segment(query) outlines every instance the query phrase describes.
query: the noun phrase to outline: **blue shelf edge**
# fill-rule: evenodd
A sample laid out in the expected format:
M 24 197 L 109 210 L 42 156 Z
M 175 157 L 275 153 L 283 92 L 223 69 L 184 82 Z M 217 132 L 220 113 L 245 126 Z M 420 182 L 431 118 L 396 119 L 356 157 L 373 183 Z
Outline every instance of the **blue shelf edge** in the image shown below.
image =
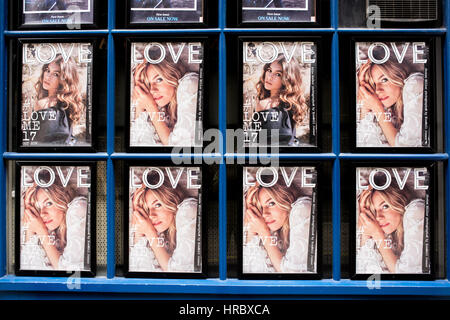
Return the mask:
M 450 284 L 449 280 L 423 281 L 383 281 L 369 285 L 366 281 L 341 280 L 335 276 L 340 274 L 340 266 L 333 266 L 334 281 L 330 279 L 309 281 L 254 281 L 231 279 L 226 279 L 226 262 L 222 258 L 227 252 L 221 252 L 221 279 L 189 280 L 169 279 L 129 279 L 114 277 L 115 266 L 114 261 L 115 249 L 108 257 L 108 276 L 85 279 L 70 279 L 75 281 L 68 285 L 68 278 L 28 277 L 18 277 L 11 275 L 6 275 L 0 270 L 0 292 L 24 292 L 41 291 L 81 293 L 85 292 L 116 293 L 210 294 L 253 295 L 278 296 L 287 295 L 334 295 L 338 296 L 359 295 L 450 296 Z M 221 21 L 218 29 L 203 29 L 137 30 L 115 29 L 114 19 L 115 13 L 115 0 L 110 0 L 108 30 L 31 31 L 5 31 L 6 21 L 6 8 L 0 15 L 2 22 L 1 33 L 3 50 L 6 38 L 22 37 L 75 36 L 108 36 L 111 41 L 115 35 L 148 34 L 172 34 L 191 33 L 220 35 L 246 32 L 253 33 L 335 33 L 336 37 L 339 33 L 396 33 L 442 35 L 446 35 L 446 28 L 428 29 L 373 29 L 339 28 L 337 24 L 337 0 L 331 0 L 333 28 L 285 29 L 253 29 L 225 28 L 224 16 L 220 15 Z M 358 160 L 381 159 L 406 160 L 404 159 L 444 161 L 449 159 L 448 153 L 428 154 L 363 154 L 339 153 L 338 149 L 332 149 L 337 153 L 307 154 L 265 154 L 184 154 L 175 156 L 183 158 L 216 158 L 222 160 L 261 157 L 265 157 L 298 160 L 334 160 L 336 165 L 334 184 L 339 186 L 339 160 Z M 170 159 L 172 154 L 136 154 L 114 153 L 113 140 L 114 134 L 110 132 L 108 136 L 109 142 L 108 153 L 75 154 L 55 154 L 3 152 L 3 160 L 44 160 L 53 159 L 65 160 L 86 159 L 108 161 L 108 178 L 114 177 L 114 168 L 112 160 L 141 159 Z M 112 195 L 108 201 L 108 253 L 114 248 L 114 211 L 110 211 L 114 205 L 114 185 L 109 185 L 108 194 Z M 226 231 L 226 182 L 220 186 L 224 189 L 221 194 L 225 199 L 221 221 L 222 233 Z M 6 203 L 4 190 L 6 185 L 2 183 L 5 179 L 4 162 L 0 165 L 1 203 Z M 0 249 L 6 248 L 4 233 L 5 215 L 1 214 L 0 220 L 1 231 Z M 7 149 L 4 141 L 6 129 L 1 131 L 0 136 L 2 152 Z M 334 232 L 333 244 L 340 243 L 340 232 Z M 3 251 L 0 258 L 0 269 L 4 268 L 6 255 Z M 6 91 L 4 91 L 0 108 L 6 110 Z M 448 25 L 450 7 L 447 1 L 445 12 Z M 226 251 L 226 238 L 221 237 L 221 249 Z M 221 165 L 221 181 L 226 175 L 226 167 Z M 446 186 L 448 187 L 450 175 L 447 164 Z M 2 50 L 3 65 L 6 65 L 6 51 Z M 339 214 L 333 217 L 334 226 L 338 225 Z M 449 117 L 447 113 L 445 125 L 448 134 Z M 226 0 L 220 0 L 221 8 L 225 8 Z M 340 260 L 340 256 L 333 257 L 333 264 Z M 334 139 L 339 143 L 339 129 Z M 450 42 L 447 38 L 446 49 L 450 49 Z M 2 73 L 0 77 L 6 83 L 6 76 Z M 450 89 L 446 73 L 446 89 Z M 114 113 L 112 106 L 108 104 L 109 112 Z M 446 102 L 446 113 L 449 108 L 447 95 Z M 446 150 L 449 151 L 450 144 L 448 139 Z M 226 102 L 226 95 L 220 100 Z M 445 64 L 447 72 L 449 60 Z M 450 188 L 447 188 L 447 200 Z M 447 221 L 447 232 L 450 225 Z M 447 217 L 449 205 L 447 201 Z M 6 7 L 6 1 L 1 3 Z M 447 253 L 447 262 L 450 257 Z M 4 214 L 6 209 L 1 209 Z M 446 57 L 450 56 L 447 51 Z
M 340 33 L 394 33 L 421 34 L 434 34 L 441 35 L 446 34 L 446 28 L 423 29 L 380 29 L 358 28 L 339 28 L 336 30 Z
M 224 32 L 227 33 L 290 33 L 294 32 L 299 33 L 331 33 L 335 31 L 335 29 L 331 28 L 278 28 L 274 29 L 270 28 L 271 29 L 263 28 L 224 28 Z
M 130 160 L 149 159 L 147 160 L 156 159 L 192 159 L 190 158 L 199 159 L 221 159 L 222 155 L 217 153 L 209 154 L 203 153 L 180 153 L 176 154 L 176 153 L 172 154 L 170 153 L 166 154 L 162 153 L 112 153 L 111 158 L 115 160 Z
M 252 153 L 226 153 L 225 156 L 226 159 L 255 159 L 259 158 L 264 159 L 268 158 L 272 159 L 277 158 L 281 159 L 304 160 L 331 160 L 337 157 L 334 153 L 297 153 L 299 154 L 284 153 L 280 154 L 276 153 L 260 153 L 256 154 Z
M 5 30 L 3 34 L 7 37 L 23 37 L 28 36 L 33 37 L 42 36 L 93 35 L 91 36 L 102 35 L 107 35 L 110 33 L 120 35 L 141 34 L 163 34 L 186 33 L 213 34 L 218 34 L 222 32 L 231 34 L 234 33 L 332 33 L 336 32 L 341 33 L 396 33 L 419 34 L 433 34 L 442 35 L 446 34 L 446 28 L 426 29 L 379 29 L 357 28 L 278 28 L 274 29 L 260 28 L 223 28 L 195 29 L 179 29 L 175 28 L 173 29 L 120 29 L 72 30 L 12 30 Z
M 383 160 L 426 160 L 441 161 L 448 160 L 450 156 L 446 153 L 426 154 L 373 154 L 367 153 L 369 154 L 342 153 L 338 155 L 340 159 L 351 160 L 372 160 L 376 159 Z
M 129 35 L 162 34 L 192 33 L 205 34 L 218 34 L 221 32 L 221 28 L 199 29 L 179 29 L 173 28 L 175 29 L 115 29 L 111 30 L 111 34 L 124 35 Z
M 35 30 L 29 31 L 30 30 L 13 31 L 9 30 L 3 32 L 6 37 L 16 38 L 14 37 L 28 37 L 26 36 L 35 37 L 61 36 L 63 37 L 72 36 L 105 36 L 109 34 L 109 31 L 106 29 L 99 29 L 97 30 L 44 30 L 46 31 L 39 30 L 33 31 Z
M 304 160 L 332 160 L 337 158 L 347 160 L 371 160 L 375 159 L 386 160 L 423 160 L 444 161 L 449 159 L 448 153 L 426 154 L 383 154 L 341 153 L 337 155 L 333 153 L 300 153 L 296 154 L 284 153 L 280 154 L 276 153 L 262 153 L 258 154 L 248 153 L 227 153 L 223 156 L 218 153 L 207 154 L 203 153 L 180 153 L 176 154 L 150 153 L 113 153 L 110 155 L 104 152 L 94 153 L 57 153 L 53 154 L 43 153 L 29 153 L 3 152 L 3 159 L 8 160 L 29 160 L 48 159 L 63 160 L 80 159 L 107 160 L 109 157 L 115 160 L 164 159 L 215 159 L 229 161 L 233 159 L 254 159 L 258 158 L 267 159 L 265 158 L 273 159 L 277 158 L 281 159 Z
M 27 153 L 7 152 L 3 152 L 3 159 L 10 160 L 49 160 L 47 159 L 64 160 L 86 159 L 93 160 L 105 160 L 108 158 L 108 154 L 103 152 L 97 153 L 37 153 Z
M 115 278 L 111 279 L 103 278 L 59 278 L 37 277 L 17 277 L 8 275 L 0 279 L 0 292 L 19 291 L 78 292 L 119 293 L 149 293 L 172 294 L 207 294 L 252 295 L 335 295 L 339 296 L 352 295 L 370 295 L 441 296 L 450 296 L 450 284 L 449 280 L 423 281 L 382 281 L 375 283 L 364 281 L 343 280 L 335 281 L 330 279 L 320 280 L 282 280 L 278 281 L 260 280 L 247 280 L 229 279 L 225 280 L 215 279 L 190 280 L 170 279 L 149 279 Z

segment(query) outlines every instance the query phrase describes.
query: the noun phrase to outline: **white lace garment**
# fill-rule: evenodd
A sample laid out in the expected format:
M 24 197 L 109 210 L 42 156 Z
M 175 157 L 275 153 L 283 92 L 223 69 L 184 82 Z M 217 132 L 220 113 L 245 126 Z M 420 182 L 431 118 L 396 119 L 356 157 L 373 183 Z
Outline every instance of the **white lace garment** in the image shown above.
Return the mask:
M 289 237 L 290 241 L 290 245 L 282 259 L 281 264 L 281 273 L 309 273 L 307 264 L 308 260 L 308 252 L 310 236 L 311 206 L 311 201 L 310 197 L 300 197 L 291 206 L 291 210 L 289 216 L 290 232 Z M 247 241 L 245 232 L 244 231 L 243 248 L 243 273 L 274 273 L 276 271 L 258 235 L 256 235 Z M 274 244 L 279 242 L 275 235 L 272 239 L 265 239 L 265 241 L 271 241 Z
M 196 143 L 195 138 L 196 131 L 202 130 L 200 121 L 196 123 L 199 77 L 197 73 L 187 73 L 179 80 L 176 93 L 177 97 L 177 121 L 169 136 L 168 146 L 201 146 L 201 141 Z M 138 118 L 131 122 L 130 133 L 130 146 L 161 146 L 162 142 L 157 133 L 147 112 L 141 112 Z
M 167 272 L 200 272 L 201 261 L 196 271 L 195 267 L 195 260 L 199 258 L 195 256 L 196 240 L 198 201 L 194 198 L 187 198 L 178 205 L 178 209 L 176 213 L 176 246 L 169 260 Z M 149 238 L 142 237 L 133 245 L 133 240 L 135 237 L 135 230 L 130 225 L 129 268 L 129 272 L 164 272 L 159 263 L 150 246 Z M 154 239 L 158 245 L 163 246 L 167 248 L 167 244 L 163 234 L 159 234 L 158 239 Z
M 394 147 L 422 147 L 422 127 L 423 105 L 424 78 L 422 73 L 412 73 L 404 82 L 404 86 L 402 91 L 404 120 L 395 138 L 395 142 Z M 362 119 L 357 121 L 357 147 L 389 147 L 390 146 L 382 130 L 377 121 L 374 113 L 370 112 Z
M 58 268 L 54 270 L 44 249 L 40 243 L 39 237 L 36 235 L 31 236 L 27 242 L 21 243 L 20 258 L 20 270 L 51 270 L 74 271 L 86 271 L 84 258 L 85 254 L 87 207 L 87 199 L 84 197 L 75 197 L 69 204 L 66 212 L 67 238 L 67 243 L 59 259 Z M 22 239 L 25 239 L 25 233 L 26 229 L 22 226 Z M 49 234 L 50 240 L 56 236 L 53 234 Z

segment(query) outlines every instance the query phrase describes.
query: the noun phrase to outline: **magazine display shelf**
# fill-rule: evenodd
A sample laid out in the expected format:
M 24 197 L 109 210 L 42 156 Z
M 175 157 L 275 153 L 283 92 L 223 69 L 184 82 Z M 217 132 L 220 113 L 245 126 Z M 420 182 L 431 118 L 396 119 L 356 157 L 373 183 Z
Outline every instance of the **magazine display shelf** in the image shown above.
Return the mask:
M 182 29 L 130 30 L 116 29 L 116 0 L 108 0 L 108 29 L 101 30 L 39 31 L 10 31 L 7 24 L 8 16 L 7 0 L 0 0 L 0 114 L 7 115 L 7 99 L 8 78 L 7 43 L 9 39 L 21 37 L 44 37 L 48 35 L 72 36 L 97 35 L 106 37 L 108 41 L 107 66 L 107 113 L 106 152 L 83 154 L 16 153 L 7 151 L 7 117 L 3 116 L 0 121 L 0 150 L 3 159 L 0 163 L 0 298 L 25 297 L 36 292 L 52 292 L 48 296 L 64 297 L 68 293 L 95 293 L 99 295 L 110 293 L 137 294 L 171 294 L 171 298 L 178 296 L 201 297 L 205 295 L 231 295 L 235 297 L 256 296 L 272 297 L 329 296 L 389 295 L 414 296 L 450 296 L 450 220 L 448 216 L 450 209 L 450 172 L 448 165 L 450 146 L 449 132 L 450 114 L 449 110 L 450 100 L 450 39 L 447 34 L 450 23 L 450 1 L 444 1 L 443 16 L 444 28 L 426 29 L 380 29 L 376 30 L 347 28 L 338 28 L 338 0 L 330 0 L 330 28 L 283 29 L 259 28 L 227 28 L 226 23 L 227 0 L 219 0 L 218 28 L 206 29 Z M 159 34 L 184 35 L 213 34 L 219 37 L 219 129 L 226 137 L 227 119 L 226 107 L 227 103 L 227 58 L 226 35 L 236 35 L 244 32 L 262 36 L 273 32 L 311 34 L 328 34 L 332 36 L 331 50 L 331 69 L 332 93 L 331 100 L 332 122 L 332 153 L 265 155 L 270 157 L 279 156 L 283 159 L 298 160 L 328 160 L 333 162 L 332 183 L 332 278 L 320 280 L 239 280 L 227 277 L 227 180 L 225 159 L 257 157 L 262 155 L 227 154 L 223 139 L 219 154 L 187 155 L 182 157 L 208 157 L 222 159 L 219 169 L 219 217 L 218 221 L 219 243 L 219 265 L 218 278 L 198 279 L 135 279 L 116 276 L 116 220 L 120 215 L 115 208 L 115 160 L 148 159 L 170 159 L 171 154 L 117 153 L 114 146 L 115 134 L 115 87 L 116 81 L 115 67 L 116 63 L 114 36 L 119 35 L 131 35 Z M 380 289 L 370 289 L 365 281 L 356 281 L 341 278 L 341 216 L 340 169 L 342 161 L 351 160 L 439 160 L 444 162 L 445 171 L 446 245 L 446 279 L 431 281 L 382 281 Z M 445 35 L 444 50 L 444 122 L 445 152 L 436 154 L 364 154 L 340 153 L 340 142 L 339 35 L 349 33 L 372 34 L 387 34 L 392 32 L 425 35 Z M 87 160 L 97 160 L 106 162 L 107 190 L 106 206 L 107 210 L 107 264 L 106 275 L 80 279 L 76 290 L 67 286 L 67 278 L 47 277 L 20 277 L 7 273 L 7 211 L 6 160 L 36 160 L 40 159 Z

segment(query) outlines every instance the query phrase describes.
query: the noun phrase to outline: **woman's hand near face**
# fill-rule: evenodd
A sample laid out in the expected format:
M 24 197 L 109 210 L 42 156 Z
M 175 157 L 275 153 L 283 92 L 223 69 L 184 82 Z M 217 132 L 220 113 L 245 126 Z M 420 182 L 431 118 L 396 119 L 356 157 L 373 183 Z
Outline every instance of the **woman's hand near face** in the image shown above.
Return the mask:
M 254 206 L 250 205 L 246 210 L 247 220 L 248 229 L 251 234 L 256 234 L 261 238 L 268 237 L 272 234 L 270 234 L 270 230 L 261 214 L 258 209 Z
M 136 231 L 135 237 L 141 237 L 145 235 L 149 240 L 157 238 L 157 233 L 150 219 L 142 207 L 140 207 L 138 203 L 138 199 L 140 198 L 141 194 L 145 192 L 145 189 L 141 189 L 135 192 L 133 199 L 133 204 L 132 223 L 135 227 Z
M 32 235 L 36 234 L 29 229 L 30 220 L 27 213 L 24 211 L 21 222 L 22 226 L 24 226 L 26 231 L 25 238 L 25 242 L 29 242 L 28 241 Z M 34 188 L 28 188 L 25 192 L 24 199 L 25 207 L 30 201 L 30 199 L 33 192 L 34 194 Z
M 365 242 L 369 238 L 376 240 L 380 240 L 384 239 L 384 233 L 380 226 L 378 222 L 370 210 L 366 206 L 367 199 L 372 193 L 373 191 L 370 187 L 368 190 L 364 190 L 361 194 L 359 201 L 359 211 L 358 224 L 362 229 L 363 233 L 362 234 L 362 246 Z
M 136 105 L 136 112 L 135 117 L 138 118 L 141 112 L 147 111 L 148 113 L 157 111 L 157 106 L 150 92 L 149 88 L 147 88 L 145 84 L 139 80 L 141 77 L 142 72 L 144 72 L 146 65 L 144 63 L 137 66 L 135 71 L 134 80 L 134 86 L 133 95 Z
M 371 62 L 367 62 L 367 63 L 361 66 L 359 71 L 358 78 L 359 85 L 358 90 L 357 99 L 361 106 L 361 110 L 360 119 L 362 119 L 366 116 L 368 112 L 374 112 L 376 113 L 380 112 L 384 112 L 384 108 L 382 103 L 379 99 L 374 90 L 365 80 L 366 75 L 371 65 Z
M 23 216 L 24 222 L 28 225 L 27 238 L 28 240 L 30 236 L 36 234 L 43 237 L 48 236 L 48 231 L 46 226 L 42 219 L 38 210 L 31 203 L 31 197 L 35 190 L 34 188 L 30 188 L 25 192 L 24 203 L 25 207 L 24 214 L 24 218 Z
M 373 191 L 371 187 L 369 185 L 369 189 L 362 191 L 362 192 L 359 198 L 358 204 L 359 208 L 358 223 L 359 230 L 361 233 L 361 245 L 364 246 L 364 245 L 368 239 L 372 238 L 371 232 L 369 231 L 369 227 L 366 222 L 368 220 L 363 218 L 368 217 L 369 221 L 373 218 L 374 218 L 372 213 L 367 206 L 367 199 L 371 196 Z
M 48 236 L 48 231 L 38 211 L 35 207 L 30 205 L 26 205 L 25 208 L 24 214 L 26 217 L 28 224 L 29 231 L 33 234 L 37 234 L 39 236 Z
M 258 190 L 258 186 L 253 186 L 248 189 L 247 194 L 245 199 L 246 205 L 246 211 L 244 217 L 244 225 L 246 226 L 247 230 L 247 241 L 250 241 L 253 237 L 257 235 L 250 227 L 250 217 L 248 213 L 249 207 L 253 207 L 252 200 L 253 199 L 255 194 Z
M 132 223 L 134 223 L 136 231 L 135 236 L 135 243 L 138 239 L 138 237 L 144 235 L 148 240 L 151 248 L 163 271 L 168 271 L 168 263 L 171 256 L 167 251 L 165 247 L 159 245 L 157 232 L 152 223 L 151 220 L 142 207 L 139 207 L 138 200 L 145 191 L 144 187 L 136 192 L 133 198 L 133 206 Z

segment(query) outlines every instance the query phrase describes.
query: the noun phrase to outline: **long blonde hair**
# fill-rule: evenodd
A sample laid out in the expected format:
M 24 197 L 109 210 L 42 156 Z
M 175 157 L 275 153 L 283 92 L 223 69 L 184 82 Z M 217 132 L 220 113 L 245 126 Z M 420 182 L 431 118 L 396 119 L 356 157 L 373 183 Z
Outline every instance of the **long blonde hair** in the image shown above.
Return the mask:
M 179 81 L 185 73 L 185 67 L 181 64 L 177 64 L 173 62 L 167 60 L 167 58 L 157 64 L 152 64 L 148 62 L 142 62 L 145 66 L 141 73 L 138 80 L 144 84 L 150 92 L 151 86 L 150 78 L 149 80 L 147 74 L 149 68 L 154 68 L 164 79 L 170 85 L 175 88 L 175 93 L 166 107 L 167 107 L 168 124 L 169 128 L 173 128 L 177 121 L 177 90 Z
M 286 106 L 286 110 L 293 110 L 293 119 L 298 124 L 306 124 L 309 120 L 309 107 L 306 102 L 306 99 L 302 90 L 302 80 L 300 66 L 294 59 L 288 63 L 283 54 L 280 54 L 274 62 L 265 64 L 263 68 L 263 72 L 256 86 L 257 92 L 257 99 L 261 101 L 262 100 L 270 97 L 270 91 L 266 90 L 264 86 L 265 78 L 266 73 L 272 63 L 279 63 L 282 67 L 282 87 L 280 91 L 280 99 Z
M 365 76 L 365 81 L 372 87 L 375 93 L 376 87 L 375 82 L 372 76 L 371 72 L 375 66 L 379 67 L 390 83 L 401 88 L 403 93 L 404 81 L 408 75 L 407 71 L 401 64 L 391 60 L 389 60 L 382 64 L 371 64 Z M 399 129 L 403 123 L 404 119 L 403 108 L 404 105 L 403 100 L 403 96 L 401 93 L 399 97 L 394 106 L 390 106 L 392 113 L 393 124 L 396 129 Z
M 259 185 L 251 188 L 255 188 L 259 189 L 255 192 L 250 200 L 250 203 L 257 208 L 260 213 L 264 212 L 263 211 L 263 207 L 260 202 L 259 197 L 260 193 L 263 189 L 268 192 L 271 198 L 282 208 L 288 212 L 288 217 L 283 225 L 280 229 L 275 232 L 278 240 L 281 240 L 281 250 L 284 254 L 289 247 L 290 243 L 289 238 L 290 230 L 289 217 L 291 206 L 295 201 L 297 197 L 293 189 L 286 186 L 285 184 L 278 183 L 270 187 L 263 187 Z
M 75 125 L 79 123 L 81 117 L 85 110 L 85 105 L 84 100 L 80 92 L 79 83 L 79 79 L 76 62 L 71 56 L 65 63 L 62 54 L 57 54 L 55 59 L 51 63 L 57 64 L 61 70 L 59 81 L 59 86 L 57 90 L 57 100 L 62 104 L 62 108 L 67 111 L 70 119 Z M 37 99 L 39 100 L 48 96 L 48 91 L 43 88 L 43 80 L 45 71 L 48 69 L 50 63 L 43 65 L 41 75 L 38 81 L 35 85 L 35 88 L 37 92 Z
M 184 200 L 183 193 L 173 187 L 165 182 L 160 187 L 155 189 L 151 189 L 147 187 L 143 184 L 140 188 L 135 191 L 135 194 L 139 194 L 139 196 L 136 200 L 138 205 L 139 206 L 144 209 L 145 212 L 149 217 L 150 213 L 150 208 L 145 199 L 147 194 L 150 193 L 160 201 L 166 209 L 168 209 L 174 216 L 173 222 L 166 231 L 163 232 L 165 239 L 168 243 L 168 248 L 171 253 L 175 250 L 176 246 L 176 228 L 175 219 L 179 204 Z M 143 192 L 138 192 L 143 189 Z
M 56 246 L 59 252 L 63 252 L 66 246 L 67 242 L 67 229 L 66 216 L 69 203 L 73 200 L 75 193 L 72 187 L 68 186 L 63 188 L 62 184 L 55 179 L 55 182 L 51 186 L 47 187 L 40 187 L 35 182 L 31 188 L 30 203 L 40 212 L 41 208 L 39 208 L 37 200 L 37 194 L 39 190 L 44 191 L 47 196 L 51 199 L 58 208 L 64 211 L 64 217 L 60 225 L 54 230 L 48 230 L 55 233 L 56 237 Z

